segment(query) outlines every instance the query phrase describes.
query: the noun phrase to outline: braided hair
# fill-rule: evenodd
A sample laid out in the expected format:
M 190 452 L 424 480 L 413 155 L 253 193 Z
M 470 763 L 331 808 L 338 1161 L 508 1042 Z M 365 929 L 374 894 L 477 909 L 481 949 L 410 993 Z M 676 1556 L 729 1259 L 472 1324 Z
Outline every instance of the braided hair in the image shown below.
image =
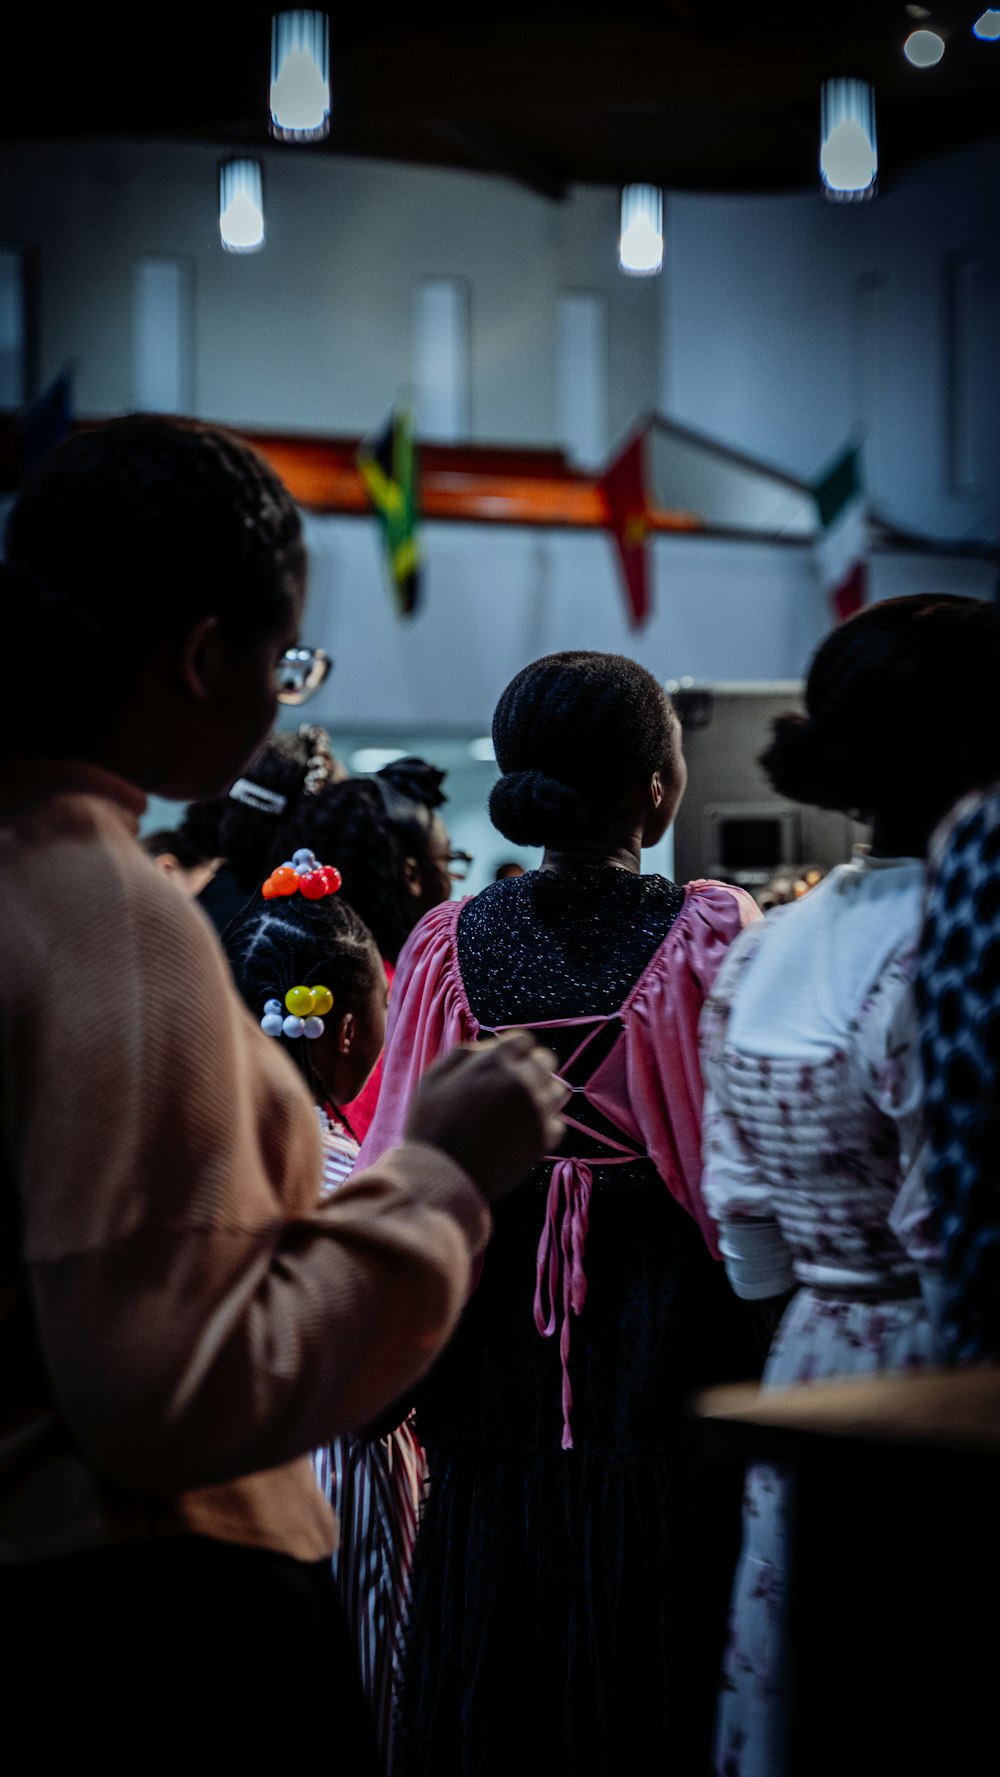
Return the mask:
M 288 859 L 303 841 L 294 837 L 300 826 L 300 810 L 309 811 L 316 796 L 327 783 L 334 781 L 339 770 L 327 731 L 316 724 L 302 724 L 296 731 L 275 733 L 247 766 L 242 780 L 267 791 L 284 803 L 270 810 L 239 798 L 239 782 L 231 794 L 204 804 L 190 804 L 184 821 L 210 823 L 216 810 L 218 846 L 215 855 L 222 857 L 244 891 L 249 895 L 272 868 Z
M 422 759 L 408 757 L 392 763 L 373 776 L 350 778 L 326 787 L 291 810 L 283 833 L 284 853 L 272 861 L 278 863 L 302 846 L 335 863 L 342 876 L 342 893 L 368 925 L 382 956 L 392 963 L 427 905 L 408 888 L 406 859 L 413 857 L 422 872 L 427 858 L 433 812 L 447 800 L 441 787 L 445 774 Z
M 760 761 L 774 789 L 793 801 L 853 814 L 862 821 L 890 811 L 913 833 L 927 835 L 950 806 L 969 789 L 1000 776 L 1000 729 L 995 712 L 996 685 L 1000 676 L 1000 615 L 993 605 L 976 599 L 926 594 L 895 598 L 868 607 L 831 632 L 812 659 L 805 687 L 806 714 L 785 714 L 774 721 L 771 742 Z
M 660 683 L 646 669 L 626 656 L 571 650 L 542 657 L 521 670 L 503 692 L 495 711 L 492 734 L 501 776 L 491 792 L 489 807 L 494 826 L 513 843 L 529 846 L 569 843 L 604 825 L 629 794 L 658 770 L 670 776 L 679 726 Z
M 25 482 L 7 520 L 5 561 L 0 566 L 0 606 L 5 642 L 14 661 L 30 664 L 44 642 L 45 685 L 54 713 L 43 734 L 36 733 L 36 674 L 23 670 L 14 674 L 0 710 L 0 751 L 23 749 L 25 729 L 32 728 L 31 750 L 75 754 L 101 736 L 108 717 L 133 684 L 136 668 L 159 642 L 181 637 L 204 615 L 215 615 L 231 637 L 252 646 L 287 620 L 294 590 L 305 578 L 305 554 L 299 516 L 288 491 L 263 459 L 248 446 L 220 429 L 185 420 L 137 414 L 77 432 L 53 450 Z
M 298 893 L 270 901 L 255 895 L 228 925 L 221 938 L 238 991 L 251 1012 L 260 1020 L 267 999 L 282 1000 L 291 986 L 325 984 L 334 996 L 334 1017 L 361 1006 L 381 973 L 381 961 L 371 933 L 340 893 L 311 901 Z M 304 1077 L 315 1102 L 323 1104 L 328 1095 L 311 1059 L 311 1042 L 305 1038 L 289 1039 L 283 1034 L 274 1039 L 282 1044 Z

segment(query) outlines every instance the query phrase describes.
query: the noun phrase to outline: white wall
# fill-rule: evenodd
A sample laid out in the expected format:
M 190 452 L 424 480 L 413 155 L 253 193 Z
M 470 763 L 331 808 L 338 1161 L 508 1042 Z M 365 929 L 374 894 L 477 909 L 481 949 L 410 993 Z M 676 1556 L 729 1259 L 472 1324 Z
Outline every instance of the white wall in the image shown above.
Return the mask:
M 310 557 L 310 593 L 302 630 L 305 641 L 325 646 L 338 663 L 312 708 L 326 725 L 377 727 L 386 733 L 445 729 L 461 734 L 487 734 L 498 695 L 519 667 L 542 654 L 571 647 L 629 653 L 663 679 L 687 676 L 714 681 L 799 678 L 831 619 L 808 545 L 738 544 L 693 536 L 659 536 L 653 544 L 654 615 L 639 635 L 628 628 L 613 545 L 602 532 L 545 532 L 515 527 L 442 524 L 425 526 L 424 594 L 416 617 L 398 620 L 385 584 L 376 529 L 369 522 L 312 516 L 305 525 Z M 871 596 L 930 589 L 990 597 L 996 575 L 987 563 L 895 554 L 875 554 L 871 564 Z
M 461 279 L 468 284 L 471 331 L 471 438 L 543 445 L 557 442 L 557 302 L 562 290 L 594 290 L 608 305 L 612 435 L 650 404 L 656 386 L 657 295 L 649 281 L 622 278 L 616 267 L 616 194 L 587 188 L 559 206 L 499 179 L 275 148 L 263 154 L 267 246 L 258 254 L 224 253 L 217 234 L 217 149 L 187 144 L 77 143 L 3 146 L 0 150 L 0 246 L 35 243 L 42 258 L 41 371 L 43 383 L 70 359 L 78 361 L 77 402 L 82 413 L 101 415 L 127 410 L 131 401 L 130 350 L 132 262 L 142 254 L 181 255 L 193 261 L 194 407 L 198 416 L 238 426 L 324 433 L 366 431 L 379 422 L 411 377 L 414 289 L 426 278 Z
M 1000 383 L 1000 249 L 995 223 L 1000 144 L 963 152 L 913 172 L 869 205 L 836 207 L 813 195 L 743 198 L 671 196 L 666 207 L 666 262 L 662 279 L 627 279 L 616 270 L 617 194 L 582 188 L 559 206 L 500 180 L 273 148 L 265 154 L 266 250 L 253 256 L 226 255 L 218 242 L 215 147 L 107 142 L 0 146 L 0 248 L 37 248 L 41 381 L 75 360 L 79 412 L 104 416 L 130 407 L 133 264 L 143 255 L 179 256 L 190 266 L 191 372 L 194 412 L 234 426 L 320 433 L 362 431 L 380 423 L 410 377 L 414 292 L 426 279 L 460 279 L 469 292 L 470 436 L 483 442 L 559 443 L 559 296 L 591 291 L 606 312 L 610 439 L 658 402 L 675 418 L 807 479 L 815 475 L 865 415 L 875 424 L 876 502 L 892 520 L 935 535 L 995 537 L 1000 519 L 1000 428 L 993 423 Z M 428 524 L 424 608 L 412 624 L 398 622 L 385 591 L 374 520 L 311 519 L 308 526 L 314 576 L 306 631 L 340 660 L 321 719 L 388 730 L 486 732 L 496 696 L 519 665 L 547 649 L 583 646 L 631 652 L 662 676 L 747 680 L 798 677 L 829 621 L 809 555 L 801 547 L 733 546 L 697 537 L 658 538 L 654 546 L 656 617 L 639 638 L 626 627 L 613 547 L 603 534 Z M 974 302 L 961 331 L 979 371 L 957 379 L 976 408 L 965 445 L 975 445 L 973 487 L 958 493 L 949 484 L 948 268 L 957 253 L 969 258 Z M 874 589 L 994 589 L 987 566 L 890 556 L 876 558 Z
M 659 401 L 664 412 L 809 481 L 856 430 L 870 433 L 868 476 L 874 503 L 894 522 L 937 537 L 996 536 L 1000 530 L 1000 430 L 995 419 L 1000 388 L 1000 237 L 996 224 L 1000 171 L 1000 143 L 993 143 L 917 167 L 866 205 L 835 205 L 815 193 L 759 197 L 671 196 L 667 205 L 665 271 L 658 283 L 663 335 Z M 972 258 L 968 322 L 975 373 L 969 380 L 976 489 L 958 494 L 949 487 L 949 263 L 958 254 Z

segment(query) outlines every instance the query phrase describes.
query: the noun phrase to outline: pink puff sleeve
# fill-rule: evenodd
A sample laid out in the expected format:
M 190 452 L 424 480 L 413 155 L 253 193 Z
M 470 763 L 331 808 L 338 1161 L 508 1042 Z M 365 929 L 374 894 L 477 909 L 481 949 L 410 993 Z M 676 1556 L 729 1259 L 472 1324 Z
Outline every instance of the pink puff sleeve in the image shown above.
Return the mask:
M 704 1090 L 699 1059 L 698 1017 L 730 944 L 745 926 L 762 917 L 753 899 L 743 891 L 715 881 L 695 881 L 686 886 L 685 902 L 670 931 L 623 1007 L 629 1100 L 646 1148 L 671 1192 L 699 1224 L 712 1255 L 719 1257 L 718 1230 L 701 1196 L 701 1133 Z
M 426 914 L 411 934 L 398 959 L 390 1001 L 378 1103 L 355 1168 L 359 1172 L 402 1141 L 408 1107 L 421 1075 L 435 1060 L 463 1042 L 476 1040 L 480 1028 L 470 1009 L 458 967 L 456 949 L 457 921 L 466 899 L 442 904 Z

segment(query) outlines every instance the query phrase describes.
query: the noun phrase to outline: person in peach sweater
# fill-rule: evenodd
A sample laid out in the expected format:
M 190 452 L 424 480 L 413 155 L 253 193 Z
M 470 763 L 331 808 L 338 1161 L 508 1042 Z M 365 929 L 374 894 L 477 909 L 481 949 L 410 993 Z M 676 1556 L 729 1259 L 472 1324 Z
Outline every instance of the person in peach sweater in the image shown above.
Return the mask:
M 330 1578 L 337 1524 L 316 1484 L 308 1451 L 375 1417 L 425 1370 L 454 1328 L 490 1227 L 490 1207 L 559 1136 L 562 1090 L 530 1036 L 452 1057 L 415 1104 L 401 1144 L 321 1205 L 321 1141 L 308 1091 L 287 1058 L 240 1002 L 210 923 L 145 857 L 135 835 L 147 792 L 184 801 L 220 794 L 262 743 L 279 695 L 298 697 L 308 684 L 296 644 L 306 575 L 299 517 L 285 488 L 261 458 L 220 429 L 135 415 L 76 433 L 48 457 L 21 491 L 8 521 L 0 594 L 14 676 L 0 714 L 0 1601 L 9 1631 L 5 1673 L 9 1728 L 43 1729 L 48 1750 L 97 1748 L 104 1759 L 133 1749 L 136 1717 L 158 1743 L 258 1751 L 281 1733 L 298 1754 L 333 1746 L 352 1774 L 374 1769 L 374 1739 Z

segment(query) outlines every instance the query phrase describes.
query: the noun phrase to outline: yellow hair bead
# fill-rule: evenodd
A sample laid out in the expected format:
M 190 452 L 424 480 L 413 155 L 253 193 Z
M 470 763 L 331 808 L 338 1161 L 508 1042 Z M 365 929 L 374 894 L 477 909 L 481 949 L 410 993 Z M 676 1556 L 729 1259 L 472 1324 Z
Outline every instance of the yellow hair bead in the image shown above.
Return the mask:
M 289 1013 L 300 1018 L 306 1018 L 314 1012 L 314 993 L 309 987 L 302 985 L 291 987 L 285 994 L 285 1005 Z
M 334 1003 L 334 997 L 331 991 L 325 986 L 315 985 L 312 990 L 314 1000 L 313 1011 L 317 1016 L 323 1017 L 331 1011 Z

